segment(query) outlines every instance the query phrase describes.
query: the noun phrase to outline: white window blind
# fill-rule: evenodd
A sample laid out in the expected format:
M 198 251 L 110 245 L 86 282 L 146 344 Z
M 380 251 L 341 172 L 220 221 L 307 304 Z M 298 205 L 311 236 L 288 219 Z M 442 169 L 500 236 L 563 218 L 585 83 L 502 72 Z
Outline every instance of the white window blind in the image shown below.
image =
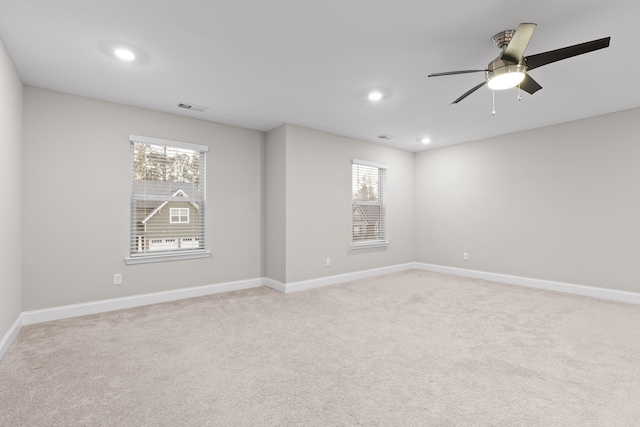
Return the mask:
M 386 193 L 386 165 L 353 159 L 352 164 L 352 246 L 365 246 L 379 244 L 386 244 L 386 207 L 385 203 Z
M 205 158 L 208 147 L 199 145 L 132 135 L 130 139 L 131 159 L 131 212 L 130 257 L 126 260 L 146 262 L 158 260 L 195 257 L 205 254 L 205 173 L 206 169 Z

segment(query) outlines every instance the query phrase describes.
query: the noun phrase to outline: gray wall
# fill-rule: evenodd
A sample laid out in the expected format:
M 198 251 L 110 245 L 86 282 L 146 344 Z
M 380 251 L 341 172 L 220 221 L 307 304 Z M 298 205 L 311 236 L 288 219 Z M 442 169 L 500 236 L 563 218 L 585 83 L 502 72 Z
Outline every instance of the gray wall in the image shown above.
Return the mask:
M 640 124 L 640 108 L 607 115 L 419 153 L 416 158 L 417 261 L 428 263 L 572 283 L 640 292 Z M 462 261 L 462 252 L 469 253 L 469 261 Z
M 263 277 L 263 176 L 264 134 L 260 132 L 79 97 L 31 87 L 25 87 L 24 193 L 24 246 L 23 311 L 172 289 Z M 129 133 L 206 145 L 211 148 L 207 158 L 207 246 L 212 252 L 211 258 L 138 265 L 124 265 L 124 258 L 128 255 L 130 178 Z M 113 273 L 123 274 L 123 285 L 113 286 Z
M 414 154 L 412 153 L 293 125 L 286 125 L 286 283 L 410 262 L 414 261 L 414 197 L 413 180 Z M 387 164 L 387 229 L 388 247 L 351 250 L 351 162 L 352 158 Z M 331 258 L 331 267 L 324 266 L 326 257 Z
M 265 232 L 265 271 L 266 277 L 285 283 L 286 279 L 286 136 L 287 126 L 283 125 L 267 133 L 266 142 L 265 201 L 266 205 Z
M 21 311 L 266 276 L 287 283 L 415 261 L 640 292 L 640 270 L 636 247 L 640 237 L 640 199 L 637 184 L 640 180 L 639 109 L 414 154 L 293 125 L 285 125 L 265 133 L 74 96 L 31 87 L 23 87 L 4 51 L 0 51 L 0 81 L 3 97 L 0 101 L 0 135 L 5 154 L 0 160 L 0 170 L 7 185 L 3 198 L 16 209 L 0 210 L 3 241 L 0 245 L 3 279 L 0 283 L 0 333 L 5 333 Z M 125 266 L 129 235 L 129 134 L 137 134 L 209 145 L 207 176 L 208 243 L 212 258 Z M 350 160 L 354 158 L 388 164 L 388 247 L 351 250 Z M 113 286 L 113 273 L 123 273 L 123 286 Z M 471 260 L 462 262 L 462 252 L 468 252 Z M 323 265 L 328 256 L 333 266 Z
M 0 148 L 3 152 L 0 156 L 0 180 L 3 184 L 2 193 L 2 207 L 0 213 L 0 339 L 3 337 L 19 316 L 22 306 L 22 219 L 23 207 L 22 187 L 23 91 L 23 85 L 7 54 L 4 46 L 0 41 Z

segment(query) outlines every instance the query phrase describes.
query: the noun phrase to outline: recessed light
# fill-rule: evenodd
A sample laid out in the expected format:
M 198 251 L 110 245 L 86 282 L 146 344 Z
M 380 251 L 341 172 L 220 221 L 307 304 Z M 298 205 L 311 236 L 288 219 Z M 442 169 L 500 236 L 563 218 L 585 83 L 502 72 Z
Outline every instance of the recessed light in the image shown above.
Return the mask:
M 381 92 L 377 91 L 372 91 L 374 92 L 369 93 L 368 98 L 371 101 L 378 101 L 383 98 L 383 94 Z
M 129 50 L 120 48 L 114 50 L 114 54 L 120 59 L 126 61 L 131 61 L 135 59 L 135 54 Z
M 426 137 L 420 140 L 423 144 L 427 144 L 431 142 L 431 139 Z

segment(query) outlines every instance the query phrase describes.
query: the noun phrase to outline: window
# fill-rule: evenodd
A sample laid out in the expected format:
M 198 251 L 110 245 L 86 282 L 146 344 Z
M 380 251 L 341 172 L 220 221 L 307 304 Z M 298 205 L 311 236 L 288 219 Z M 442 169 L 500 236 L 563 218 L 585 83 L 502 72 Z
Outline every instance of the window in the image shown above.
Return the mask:
M 170 208 L 170 223 L 189 223 L 189 209 L 187 208 Z
M 205 247 L 205 157 L 208 147 L 194 144 L 130 135 L 131 161 L 131 211 L 130 256 L 125 260 L 128 264 L 210 256 Z
M 386 165 L 353 159 L 352 164 L 352 247 L 360 247 L 382 245 L 386 245 L 386 208 L 385 204 L 386 190 Z

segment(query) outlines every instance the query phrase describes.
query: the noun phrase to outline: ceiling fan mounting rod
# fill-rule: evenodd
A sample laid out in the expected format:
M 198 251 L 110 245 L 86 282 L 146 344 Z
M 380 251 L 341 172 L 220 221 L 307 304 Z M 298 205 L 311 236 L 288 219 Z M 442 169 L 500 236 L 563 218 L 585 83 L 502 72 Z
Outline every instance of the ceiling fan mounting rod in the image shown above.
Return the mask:
M 504 50 L 512 39 L 516 31 L 514 30 L 505 30 L 493 36 L 491 40 L 498 48 Z

